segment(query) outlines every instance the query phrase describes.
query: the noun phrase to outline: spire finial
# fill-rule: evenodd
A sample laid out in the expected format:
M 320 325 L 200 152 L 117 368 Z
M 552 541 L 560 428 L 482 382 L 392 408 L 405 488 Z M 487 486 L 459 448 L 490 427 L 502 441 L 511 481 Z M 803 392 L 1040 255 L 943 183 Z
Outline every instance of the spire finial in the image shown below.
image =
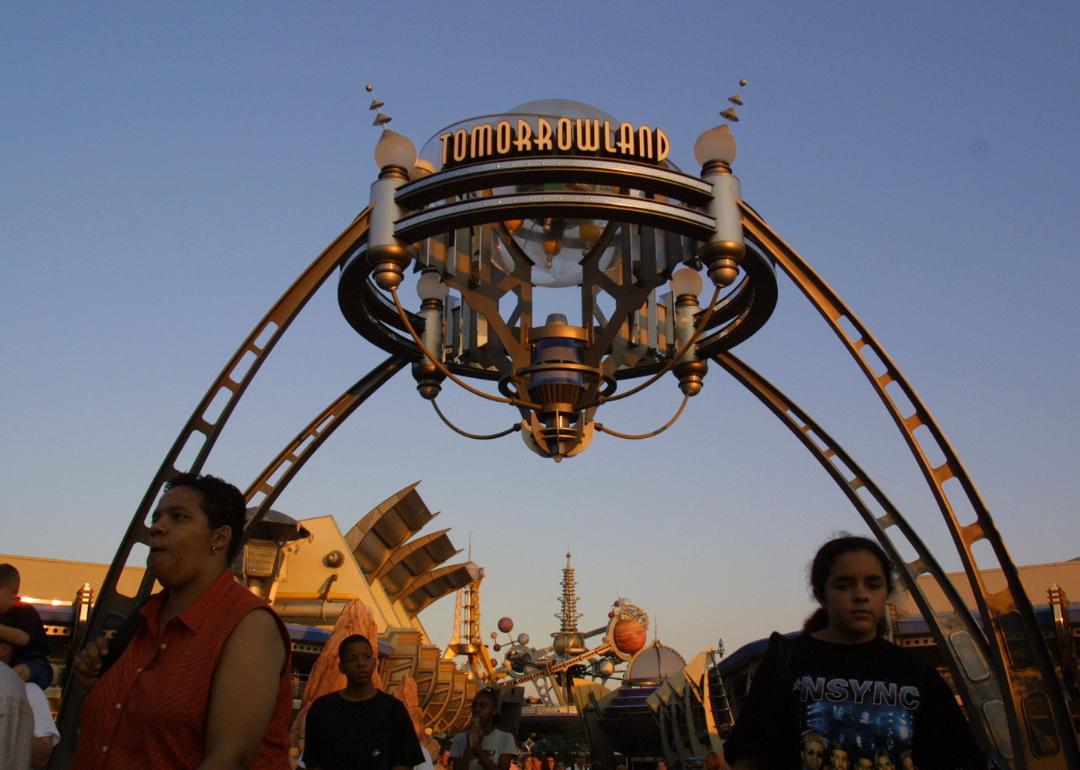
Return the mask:
M 739 82 L 739 91 L 734 95 L 728 98 L 728 101 L 734 105 L 742 106 L 743 102 L 741 95 L 741 89 L 747 85 L 747 79 L 741 79 Z M 721 117 L 732 122 L 738 122 L 739 118 L 734 108 L 733 106 L 719 113 Z
M 384 103 L 375 98 L 373 92 L 373 85 L 368 84 L 365 89 L 372 94 L 372 100 L 369 109 L 378 112 L 372 126 L 384 126 L 393 119 L 381 112 L 380 108 L 384 106 Z

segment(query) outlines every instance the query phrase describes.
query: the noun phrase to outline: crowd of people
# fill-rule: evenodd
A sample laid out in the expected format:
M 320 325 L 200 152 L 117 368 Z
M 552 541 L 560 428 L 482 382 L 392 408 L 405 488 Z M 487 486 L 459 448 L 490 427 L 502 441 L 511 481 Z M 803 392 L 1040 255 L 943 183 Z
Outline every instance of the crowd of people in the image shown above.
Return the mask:
M 152 516 L 148 569 L 163 588 L 134 613 L 112 639 L 95 639 L 74 658 L 72 674 L 87 691 L 81 712 L 74 770 L 225 769 L 289 770 L 289 725 L 293 704 L 289 637 L 282 622 L 265 601 L 239 586 L 229 569 L 240 549 L 246 502 L 237 488 L 213 476 L 182 474 L 169 482 Z M 813 594 L 821 606 L 796 637 L 773 634 L 725 749 L 726 761 L 713 752 L 704 761 L 711 770 L 814 770 L 953 770 L 986 766 L 949 687 L 920 656 L 887 642 L 882 634 L 887 599 L 896 581 L 891 563 L 876 542 L 848 535 L 827 542 L 816 555 L 809 574 Z M 424 740 L 402 702 L 374 687 L 376 641 L 356 634 L 341 641 L 337 651 L 346 687 L 315 700 L 307 714 L 301 767 L 315 770 L 602 770 L 582 754 L 562 758 L 540 751 L 523 754 L 512 734 L 501 729 L 499 690 L 483 689 L 472 698 L 470 726 L 444 742 Z M 0 766 L 14 770 L 44 767 L 59 736 L 42 692 L 53 679 L 43 624 L 32 606 L 19 601 L 19 573 L 8 564 L 0 567 Z

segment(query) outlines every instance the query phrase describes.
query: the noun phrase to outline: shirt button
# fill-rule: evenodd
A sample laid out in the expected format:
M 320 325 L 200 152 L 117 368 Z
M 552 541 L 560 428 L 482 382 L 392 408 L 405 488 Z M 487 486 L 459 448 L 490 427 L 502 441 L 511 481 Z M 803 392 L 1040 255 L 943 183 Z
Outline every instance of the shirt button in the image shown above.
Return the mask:
M 137 668 L 137 673 L 141 673 L 143 669 L 144 668 L 141 667 Z
M 108 746 L 103 746 L 102 749 L 103 752 L 107 752 L 108 750 Z
M 117 703 L 115 707 L 119 710 L 120 709 L 122 708 L 122 704 L 121 703 Z
M 166 649 L 166 645 L 167 644 L 163 643 L 160 645 L 160 649 Z

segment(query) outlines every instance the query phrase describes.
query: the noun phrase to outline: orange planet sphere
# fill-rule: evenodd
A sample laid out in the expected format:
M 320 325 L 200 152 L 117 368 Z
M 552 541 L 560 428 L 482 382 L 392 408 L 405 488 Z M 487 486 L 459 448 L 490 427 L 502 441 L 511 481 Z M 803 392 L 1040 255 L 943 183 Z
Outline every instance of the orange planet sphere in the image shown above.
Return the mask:
M 624 654 L 631 655 L 643 649 L 646 643 L 647 631 L 644 625 L 635 619 L 625 618 L 616 622 L 612 635 L 612 640 L 616 648 Z

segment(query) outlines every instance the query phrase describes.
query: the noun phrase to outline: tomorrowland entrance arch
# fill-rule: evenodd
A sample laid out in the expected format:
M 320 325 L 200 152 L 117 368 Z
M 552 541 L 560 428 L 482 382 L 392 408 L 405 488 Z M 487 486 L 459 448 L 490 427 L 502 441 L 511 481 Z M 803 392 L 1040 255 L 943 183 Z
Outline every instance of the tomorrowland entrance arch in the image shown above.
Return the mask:
M 923 402 L 870 332 L 809 264 L 742 197 L 732 170 L 737 147 L 727 124 L 704 131 L 694 148 L 701 174 L 685 174 L 668 159 L 670 144 L 663 128 L 623 122 L 582 103 L 559 100 L 530 102 L 506 113 L 463 120 L 437 133 L 418 155 L 411 140 L 385 128 L 390 119 L 373 98 L 376 125 L 385 127 L 374 154 L 381 173 L 371 186 L 371 203 L 293 283 L 237 350 L 196 408 L 151 483 L 123 539 L 83 635 L 86 640 L 114 627 L 150 593 L 153 577 L 147 576 L 135 597 L 119 594 L 116 583 L 134 545 L 150 541 L 146 520 L 166 481 L 183 471 L 200 471 L 237 403 L 275 345 L 313 294 L 337 270 L 340 309 L 355 330 L 389 356 L 317 415 L 245 490 L 255 526 L 307 460 L 366 399 L 392 377 L 408 367 L 420 392 L 452 429 L 471 439 L 493 439 L 519 432 L 528 450 L 557 462 L 586 450 L 598 431 L 624 439 L 646 439 L 670 426 L 702 389 L 711 364 L 727 372 L 762 401 L 823 465 L 889 553 L 942 651 L 980 743 L 1008 766 L 1020 769 L 1080 767 L 1080 755 L 1065 695 L 1014 564 L 973 482 Z M 777 301 L 776 269 L 787 275 L 825 319 L 864 374 L 903 437 L 946 522 L 977 601 L 979 621 L 969 610 L 915 530 L 849 454 L 809 415 L 730 351 L 766 323 Z M 606 403 L 624 398 L 662 379 L 676 383 L 685 398 L 676 416 L 652 433 L 628 437 L 596 420 Z M 446 421 L 436 401 L 447 379 L 503 407 L 512 418 L 506 431 L 486 436 L 471 435 Z M 74 681 L 65 690 L 55 768 L 68 766 L 83 693 Z M 1008 587 L 988 592 L 971 550 L 983 540 L 993 553 Z M 947 612 L 934 612 L 915 578 L 929 575 L 950 604 Z M 544 312 L 545 291 L 560 288 L 574 312 Z M 398 289 L 413 283 L 421 304 L 410 310 Z M 190 468 L 175 464 L 198 448 Z M 960 522 L 956 511 L 970 509 L 974 518 Z M 918 554 L 911 562 L 900 557 L 900 550 Z M 720 115 L 737 121 L 733 107 Z

